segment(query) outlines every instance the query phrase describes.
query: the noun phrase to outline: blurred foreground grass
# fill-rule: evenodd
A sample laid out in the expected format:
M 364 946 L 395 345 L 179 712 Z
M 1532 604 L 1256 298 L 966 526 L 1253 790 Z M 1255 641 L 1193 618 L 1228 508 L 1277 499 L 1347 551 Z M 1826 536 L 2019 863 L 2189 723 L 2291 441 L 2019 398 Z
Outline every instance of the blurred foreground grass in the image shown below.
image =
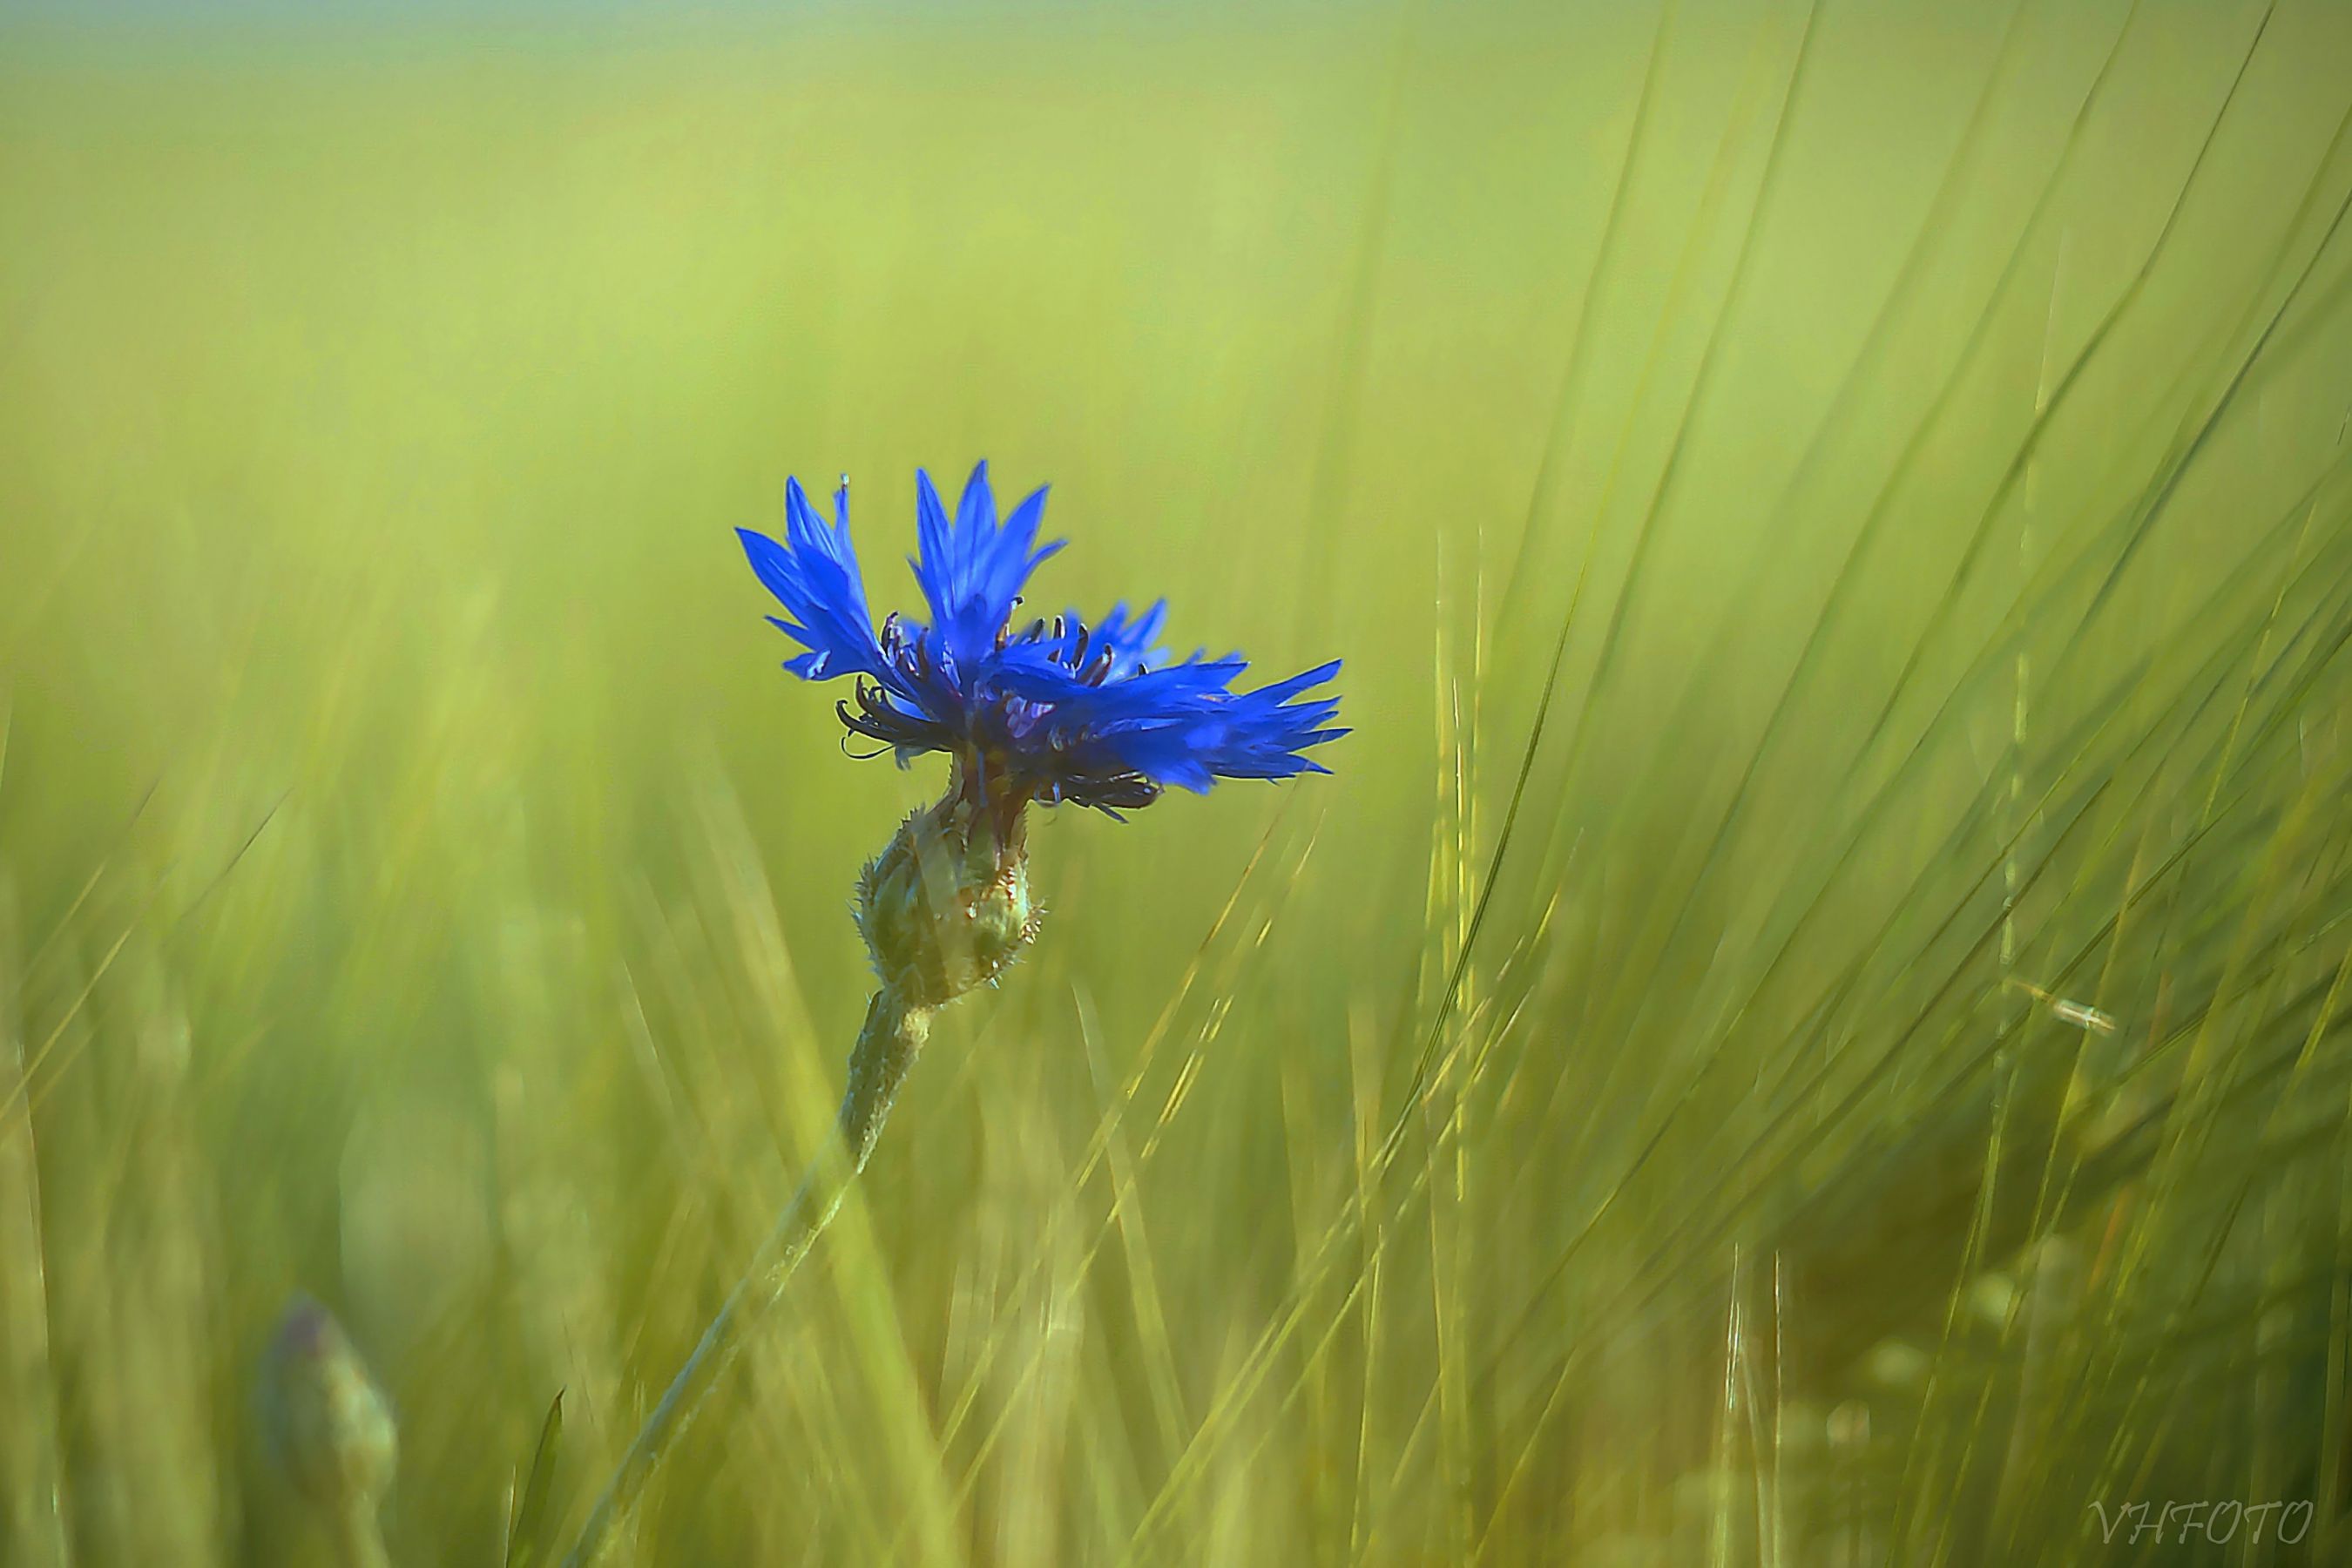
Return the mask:
M 913 466 L 1055 485 L 1053 589 L 1087 606 L 1168 593 L 1180 635 L 1288 668 L 1345 655 L 1339 777 L 1171 802 L 1124 826 L 1062 812 L 1034 835 L 1045 938 L 998 994 L 947 1016 L 869 1174 L 788 1310 L 666 1472 L 635 1542 L 638 1563 L 2009 1563 L 2221 1552 L 2102 1540 L 2095 1500 L 2307 1500 L 2309 1539 L 2231 1562 L 2345 1551 L 2352 1331 L 2352 738 L 2350 16 L 2338 5 L 2025 5 L 1040 15 L 910 8 L 888 22 L 305 28 L 11 27 L 0 88 L 0 1563 L 323 1562 L 251 1432 L 254 1358 L 292 1289 L 330 1301 L 398 1403 L 403 1461 L 385 1523 L 400 1563 L 491 1563 L 548 1402 L 566 1391 L 555 1507 L 574 1518 L 826 1129 L 866 984 L 845 903 L 857 866 L 938 781 L 841 757 L 827 700 L 792 682 L 727 529 L 774 523 L 782 476 L 851 472 L 877 605 L 905 603 Z

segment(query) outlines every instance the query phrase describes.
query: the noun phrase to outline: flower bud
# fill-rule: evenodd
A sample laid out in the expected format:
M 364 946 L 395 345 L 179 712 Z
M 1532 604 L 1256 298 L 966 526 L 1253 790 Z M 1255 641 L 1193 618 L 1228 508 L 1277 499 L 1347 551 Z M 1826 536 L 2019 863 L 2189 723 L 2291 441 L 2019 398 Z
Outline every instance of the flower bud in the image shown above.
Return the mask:
M 946 797 L 908 818 L 882 854 L 866 868 L 858 888 L 858 922 L 882 983 L 908 1006 L 938 1007 L 993 979 L 1034 936 L 1038 919 L 1030 900 L 1025 847 L 1024 800 L 1015 796 L 989 800 L 960 764 Z
M 295 1488 L 313 1505 L 338 1517 L 374 1508 L 390 1486 L 397 1458 L 397 1429 L 388 1403 L 336 1319 L 314 1299 L 298 1292 L 284 1312 L 259 1366 L 257 1401 L 272 1455 Z

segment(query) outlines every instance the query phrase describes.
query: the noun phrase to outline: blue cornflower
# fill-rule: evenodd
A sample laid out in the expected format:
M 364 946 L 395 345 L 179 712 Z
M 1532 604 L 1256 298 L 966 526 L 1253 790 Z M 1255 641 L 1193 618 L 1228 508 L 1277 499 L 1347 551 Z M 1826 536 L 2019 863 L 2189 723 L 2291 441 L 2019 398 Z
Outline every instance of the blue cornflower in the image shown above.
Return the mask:
M 769 618 L 805 649 L 784 665 L 805 680 L 853 677 L 856 699 L 835 705 L 848 730 L 893 749 L 901 763 L 930 751 L 954 758 L 964 787 L 1004 812 L 1031 800 L 1120 810 L 1149 805 L 1169 784 L 1202 793 L 1218 778 L 1277 778 L 1326 770 L 1305 752 L 1348 732 L 1333 726 L 1338 699 L 1305 697 L 1338 673 L 1337 660 L 1255 690 L 1234 690 L 1247 664 L 1238 654 L 1171 661 L 1157 643 L 1165 616 L 1164 600 L 1131 617 L 1124 603 L 1089 626 L 1072 613 L 1015 629 L 1012 618 L 1030 576 L 1062 543 L 1037 543 L 1046 491 L 1040 488 L 1000 521 L 984 462 L 975 468 L 951 519 L 927 473 L 918 472 L 918 551 L 910 563 L 929 610 L 928 624 L 891 614 L 876 631 L 849 531 L 847 482 L 841 484 L 831 525 L 819 517 L 797 480 L 787 481 L 785 540 L 738 531 L 754 572 L 788 614 Z
M 808 681 L 851 677 L 856 699 L 835 704 L 845 725 L 908 761 L 934 750 L 950 755 L 950 781 L 939 801 L 911 813 L 858 878 L 855 914 L 877 978 L 851 1059 L 836 1126 L 842 1149 L 813 1168 L 755 1260 L 636 1435 L 564 1560 L 567 1568 L 593 1563 L 647 1478 L 759 1316 L 782 1299 L 781 1286 L 839 1205 L 843 1183 L 861 1170 L 940 1009 L 999 978 L 1036 937 L 1042 915 L 1031 894 L 1025 829 L 1028 803 L 1075 803 L 1111 813 L 1151 804 L 1169 784 L 1203 792 L 1218 778 L 1279 778 L 1325 770 L 1306 752 L 1339 737 L 1336 698 L 1307 696 L 1338 673 L 1338 660 L 1264 688 L 1234 690 L 1247 666 L 1238 655 L 1171 661 L 1158 645 L 1165 603 L 1131 616 L 1123 604 L 1089 626 L 1072 614 L 1015 631 L 1012 616 L 1034 570 L 1061 545 L 1037 542 L 1045 493 L 1040 489 L 1000 521 L 983 464 L 976 468 L 951 520 L 927 474 L 918 471 L 918 553 L 910 562 L 929 609 L 928 623 L 892 615 L 876 630 L 849 530 L 846 479 L 828 525 L 795 480 L 788 483 L 785 539 L 739 531 L 752 568 L 787 613 L 770 618 L 801 647 L 785 667 Z

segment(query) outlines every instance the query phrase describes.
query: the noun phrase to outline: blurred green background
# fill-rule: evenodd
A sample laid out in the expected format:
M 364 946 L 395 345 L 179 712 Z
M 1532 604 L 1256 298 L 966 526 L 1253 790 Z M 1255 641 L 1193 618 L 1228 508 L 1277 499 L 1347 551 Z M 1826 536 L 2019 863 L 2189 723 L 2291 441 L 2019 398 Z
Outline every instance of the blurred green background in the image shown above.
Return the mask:
M 1045 935 L 999 991 L 947 1014 L 865 1182 L 764 1340 L 670 1461 L 621 1557 L 640 1563 L 1960 1563 L 2120 1559 L 2092 1502 L 2301 1500 L 2307 1537 L 2230 1561 L 2317 1561 L 2351 1540 L 2350 814 L 2351 12 L 2334 3 L 1711 4 L 887 8 L 805 12 L 20 13 L 0 32 L 0 1562 L 152 1564 L 334 1560 L 255 1436 L 254 1363 L 289 1291 L 327 1300 L 397 1403 L 403 1458 L 383 1528 L 398 1563 L 496 1563 L 549 1401 L 565 1393 L 553 1510 L 572 1522 L 825 1132 L 868 980 L 846 907 L 856 869 L 940 778 L 843 756 L 828 690 L 799 686 L 729 530 L 779 527 L 782 479 L 849 475 L 877 611 L 911 605 L 912 469 L 1053 487 L 1045 607 L 1170 596 L 1174 642 L 1246 649 L 1268 678 L 1343 656 L 1337 776 L 1171 799 L 1127 823 L 1053 812 L 1032 836 Z

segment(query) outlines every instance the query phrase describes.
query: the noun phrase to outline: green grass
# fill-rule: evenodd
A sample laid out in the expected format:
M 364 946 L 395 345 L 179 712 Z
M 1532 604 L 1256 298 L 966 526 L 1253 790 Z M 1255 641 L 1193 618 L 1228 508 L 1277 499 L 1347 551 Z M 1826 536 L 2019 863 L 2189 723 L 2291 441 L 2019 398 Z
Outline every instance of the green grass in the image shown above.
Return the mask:
M 826 1133 L 868 983 L 847 905 L 857 868 L 940 780 L 843 757 L 828 697 L 792 682 L 728 529 L 775 523 L 783 476 L 850 473 L 877 600 L 901 604 L 914 466 L 1055 485 L 1053 596 L 1171 595 L 1178 635 L 1288 668 L 1346 657 L 1337 777 L 1169 801 L 1125 826 L 1063 811 L 1032 833 L 1043 936 L 999 990 L 945 1013 L 861 1187 L 638 1513 L 630 1562 L 1808 1563 L 2328 1560 L 2352 1543 L 2352 23 L 2334 5 L 2021 5 L 1036 15 L 538 31 L 521 24 L 197 35 L 17 26 L 0 58 L 0 1563 L 331 1562 L 254 1435 L 254 1362 L 292 1290 L 330 1302 L 397 1404 L 403 1452 L 384 1531 L 397 1563 L 496 1563 L 551 1400 L 564 1394 L 546 1511 L 571 1527 Z M 2309 1500 L 2300 1546 L 2103 1543 L 2093 1502 Z

